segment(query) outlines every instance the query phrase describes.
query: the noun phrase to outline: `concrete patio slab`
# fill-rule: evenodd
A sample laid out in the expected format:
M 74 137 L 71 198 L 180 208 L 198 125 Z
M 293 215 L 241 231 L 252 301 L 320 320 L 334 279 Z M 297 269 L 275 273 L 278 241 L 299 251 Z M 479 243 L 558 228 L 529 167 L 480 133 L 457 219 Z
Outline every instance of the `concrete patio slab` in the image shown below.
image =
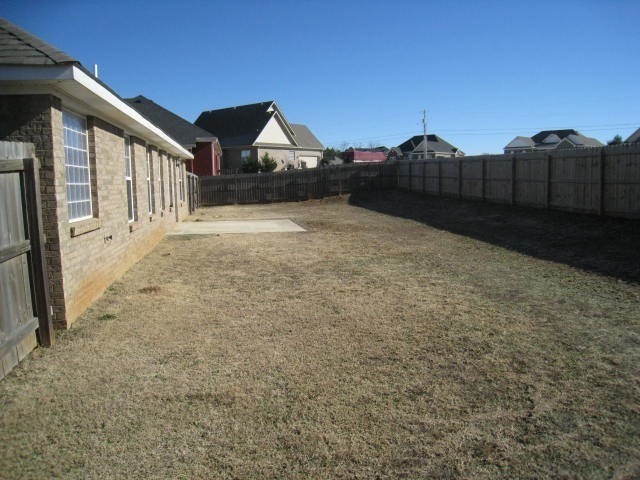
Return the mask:
M 246 220 L 225 220 L 205 222 L 182 222 L 177 227 L 170 235 L 193 235 L 226 234 L 239 233 L 243 234 L 258 233 L 304 232 L 306 230 L 289 219 L 284 218 L 282 219 Z

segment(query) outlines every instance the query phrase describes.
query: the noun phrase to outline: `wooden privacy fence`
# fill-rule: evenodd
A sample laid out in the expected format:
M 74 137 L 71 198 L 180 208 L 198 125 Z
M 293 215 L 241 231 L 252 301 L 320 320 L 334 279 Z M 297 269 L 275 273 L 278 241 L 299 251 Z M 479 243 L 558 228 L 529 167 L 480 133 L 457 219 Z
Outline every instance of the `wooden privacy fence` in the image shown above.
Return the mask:
M 200 205 L 200 197 L 199 184 L 200 184 L 198 176 L 192 173 L 187 172 L 187 194 L 189 213 L 194 212 Z
M 51 345 L 53 336 L 42 231 L 42 221 L 40 211 L 40 197 L 37 160 L 33 156 L 33 145 L 9 142 L 0 142 L 0 379 L 35 347 L 36 331 L 41 345 Z
M 200 204 L 204 206 L 289 201 L 297 201 L 368 190 L 395 189 L 397 184 L 397 164 L 352 164 L 319 168 L 270 173 L 228 175 L 213 177 L 200 177 Z
M 517 205 L 556 209 L 576 212 L 632 218 L 640 218 L 640 145 L 620 145 L 600 148 L 558 150 L 510 155 L 489 155 L 437 160 L 405 161 L 398 162 L 398 188 L 415 192 Z

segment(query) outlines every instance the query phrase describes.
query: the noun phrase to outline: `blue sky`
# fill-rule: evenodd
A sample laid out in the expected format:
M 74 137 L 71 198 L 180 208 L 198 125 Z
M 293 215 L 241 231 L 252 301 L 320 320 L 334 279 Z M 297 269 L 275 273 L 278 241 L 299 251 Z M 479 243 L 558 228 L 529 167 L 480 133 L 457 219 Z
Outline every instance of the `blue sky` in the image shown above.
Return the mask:
M 0 14 L 81 61 L 89 70 L 97 62 L 101 78 L 123 97 L 144 95 L 193 122 L 201 111 L 275 99 L 290 122 L 306 123 L 326 146 L 383 144 L 391 147 L 422 131 L 422 110 L 427 108 L 429 133 L 436 133 L 468 153 L 497 153 L 516 135 L 531 135 L 544 128 L 575 128 L 604 142 L 620 133 L 624 138 L 640 126 L 640 53 L 640 1 L 447 1 L 298 1 L 122 2 L 0 0 Z

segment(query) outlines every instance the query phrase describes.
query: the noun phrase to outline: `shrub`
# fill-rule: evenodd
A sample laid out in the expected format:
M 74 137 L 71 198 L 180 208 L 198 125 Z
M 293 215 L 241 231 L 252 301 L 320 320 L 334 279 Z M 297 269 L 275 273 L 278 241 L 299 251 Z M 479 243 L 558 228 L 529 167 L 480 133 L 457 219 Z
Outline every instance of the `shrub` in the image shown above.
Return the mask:
M 261 158 L 261 164 L 260 171 L 265 172 L 269 172 L 273 171 L 277 167 L 277 163 L 275 159 L 271 158 L 268 153 L 265 152 L 263 156 Z

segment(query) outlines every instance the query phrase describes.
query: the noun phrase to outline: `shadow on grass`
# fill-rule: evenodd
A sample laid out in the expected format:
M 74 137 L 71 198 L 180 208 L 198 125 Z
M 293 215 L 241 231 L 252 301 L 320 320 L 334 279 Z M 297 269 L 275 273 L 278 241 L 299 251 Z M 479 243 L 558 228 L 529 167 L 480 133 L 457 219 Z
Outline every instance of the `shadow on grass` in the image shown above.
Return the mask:
M 578 268 L 617 278 L 629 282 L 640 283 L 640 221 L 601 217 L 548 210 L 543 210 L 437 197 L 397 191 L 352 194 L 349 201 L 353 205 L 379 212 L 421 222 L 432 227 L 486 242 L 538 258 L 566 264 Z

